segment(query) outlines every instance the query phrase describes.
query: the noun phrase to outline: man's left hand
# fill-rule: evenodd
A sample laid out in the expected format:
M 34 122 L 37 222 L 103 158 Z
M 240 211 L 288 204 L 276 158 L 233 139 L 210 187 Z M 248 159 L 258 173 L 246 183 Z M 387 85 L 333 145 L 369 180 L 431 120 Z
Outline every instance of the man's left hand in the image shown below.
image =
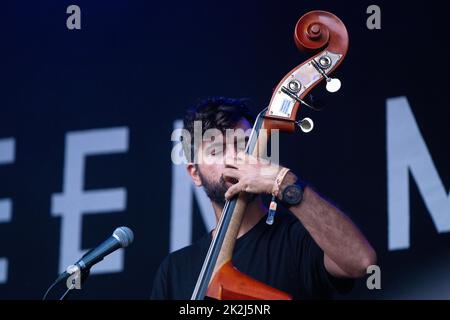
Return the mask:
M 244 192 L 256 194 L 271 194 L 273 189 L 274 183 L 277 176 L 282 167 L 267 160 L 243 153 L 239 153 L 236 157 L 227 161 L 223 176 L 226 181 L 238 181 L 229 188 L 225 195 L 226 199 L 230 199 L 240 192 Z

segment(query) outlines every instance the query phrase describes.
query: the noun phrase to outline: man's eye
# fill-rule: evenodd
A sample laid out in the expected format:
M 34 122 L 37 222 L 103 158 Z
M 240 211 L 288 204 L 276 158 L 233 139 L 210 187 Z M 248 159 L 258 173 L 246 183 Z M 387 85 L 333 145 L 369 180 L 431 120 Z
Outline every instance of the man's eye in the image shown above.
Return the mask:
M 212 150 L 210 154 L 210 155 L 215 156 L 217 156 L 221 154 L 222 152 L 219 150 Z

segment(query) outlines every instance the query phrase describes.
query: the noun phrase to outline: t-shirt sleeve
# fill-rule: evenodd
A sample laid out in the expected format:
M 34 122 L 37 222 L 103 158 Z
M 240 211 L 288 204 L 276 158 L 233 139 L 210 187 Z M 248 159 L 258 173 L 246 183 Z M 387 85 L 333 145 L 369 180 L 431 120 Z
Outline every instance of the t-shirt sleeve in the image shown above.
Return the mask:
M 299 272 L 299 276 L 304 288 L 312 299 L 331 298 L 332 294 L 336 292 L 342 294 L 348 293 L 352 290 L 354 283 L 354 279 L 344 278 L 337 278 L 333 276 L 326 270 L 324 262 L 324 252 L 316 243 L 309 233 L 300 222 L 291 225 L 291 239 L 290 241 L 293 246 L 295 261 L 295 266 Z
M 154 280 L 151 294 L 150 299 L 155 300 L 167 300 L 170 298 L 168 294 L 168 282 L 167 284 L 168 279 L 167 275 L 168 271 L 168 257 L 166 257 L 159 267 L 156 273 Z

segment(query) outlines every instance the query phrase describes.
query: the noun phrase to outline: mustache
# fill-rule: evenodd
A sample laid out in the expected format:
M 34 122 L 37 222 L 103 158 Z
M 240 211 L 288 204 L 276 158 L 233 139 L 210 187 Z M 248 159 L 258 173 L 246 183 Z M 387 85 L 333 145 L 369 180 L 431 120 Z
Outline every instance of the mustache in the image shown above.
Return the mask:
M 226 204 L 225 193 L 231 186 L 226 183 L 228 182 L 234 184 L 239 181 L 236 179 L 227 179 L 221 174 L 218 180 L 213 181 L 206 178 L 199 170 L 200 177 L 203 184 L 203 188 L 210 200 L 216 203 L 222 207 Z M 256 199 L 257 195 L 255 194 L 249 194 L 247 198 L 247 203 L 249 203 Z
M 223 175 L 224 174 L 222 174 L 219 179 L 219 183 L 224 185 L 225 186 L 226 186 L 226 182 L 228 182 L 232 184 L 235 184 L 239 182 L 238 180 L 234 178 L 230 178 L 226 179 Z M 227 191 L 229 187 L 227 185 Z

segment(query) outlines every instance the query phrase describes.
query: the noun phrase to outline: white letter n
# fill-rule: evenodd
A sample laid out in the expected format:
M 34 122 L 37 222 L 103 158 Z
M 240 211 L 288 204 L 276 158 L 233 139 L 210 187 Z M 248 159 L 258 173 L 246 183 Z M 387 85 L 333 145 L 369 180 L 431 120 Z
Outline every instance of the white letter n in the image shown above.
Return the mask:
M 410 246 L 410 219 L 409 196 L 409 184 L 408 173 L 411 172 L 438 232 L 441 233 L 450 231 L 450 196 L 446 190 L 438 174 L 430 154 L 413 115 L 406 97 L 399 97 L 387 99 L 387 159 L 388 181 L 388 244 L 389 250 L 406 249 Z

